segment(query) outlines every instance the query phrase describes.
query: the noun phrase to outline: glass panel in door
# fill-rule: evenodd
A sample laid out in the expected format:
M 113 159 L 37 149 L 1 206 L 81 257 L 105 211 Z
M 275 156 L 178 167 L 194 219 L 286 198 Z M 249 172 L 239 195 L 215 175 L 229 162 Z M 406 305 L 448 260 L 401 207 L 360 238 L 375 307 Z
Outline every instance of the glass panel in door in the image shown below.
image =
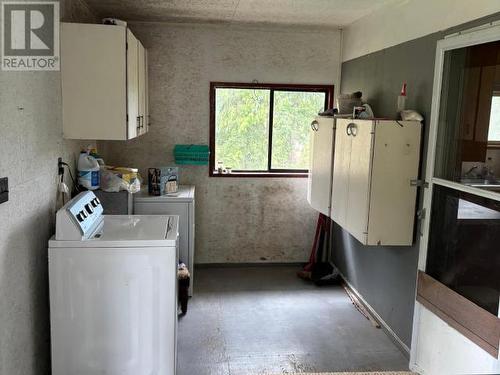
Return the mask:
M 500 41 L 447 51 L 445 54 L 436 153 L 435 177 L 441 178 L 473 187 L 496 191 L 500 191 Z
M 500 202 L 470 194 L 439 185 L 435 185 L 433 189 L 433 199 L 431 215 L 432 225 L 430 229 L 427 258 L 426 273 L 450 288 L 496 316 L 499 310 L 500 278 L 498 274 L 500 267 Z

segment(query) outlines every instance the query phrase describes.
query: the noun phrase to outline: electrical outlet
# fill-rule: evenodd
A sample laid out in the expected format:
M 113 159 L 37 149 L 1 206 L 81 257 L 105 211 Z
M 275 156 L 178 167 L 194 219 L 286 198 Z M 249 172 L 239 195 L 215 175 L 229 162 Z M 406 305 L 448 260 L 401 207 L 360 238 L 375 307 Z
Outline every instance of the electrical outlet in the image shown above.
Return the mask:
M 8 178 L 6 177 L 2 177 L 4 178 L 0 178 L 0 204 L 8 201 L 9 196 L 8 195 Z

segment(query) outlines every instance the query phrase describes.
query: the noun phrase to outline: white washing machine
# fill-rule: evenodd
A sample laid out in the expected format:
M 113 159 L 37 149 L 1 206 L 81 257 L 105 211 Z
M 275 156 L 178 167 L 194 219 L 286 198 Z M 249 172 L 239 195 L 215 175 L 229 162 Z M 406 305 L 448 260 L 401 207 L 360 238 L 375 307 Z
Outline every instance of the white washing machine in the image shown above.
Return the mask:
M 178 216 L 152 216 L 102 215 L 102 205 L 92 192 L 88 191 L 79 194 L 56 213 L 56 234 L 49 242 L 49 271 L 51 322 L 52 375 L 137 375 L 141 374 L 174 375 L 176 370 L 178 227 Z

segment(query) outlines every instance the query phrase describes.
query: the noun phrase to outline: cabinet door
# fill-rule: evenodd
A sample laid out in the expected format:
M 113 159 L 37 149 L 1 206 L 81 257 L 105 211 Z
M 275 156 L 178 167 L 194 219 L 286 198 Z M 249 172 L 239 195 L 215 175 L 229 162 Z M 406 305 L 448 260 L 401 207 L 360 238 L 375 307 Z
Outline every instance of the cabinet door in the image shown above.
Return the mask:
M 356 121 L 351 123 L 348 137 L 351 141 L 348 191 L 347 198 L 346 229 L 356 238 L 361 242 L 365 244 L 367 240 L 370 188 L 373 150 L 374 128 L 374 121 Z
M 421 123 L 417 121 L 403 121 L 379 120 L 376 124 L 374 141 L 370 193 L 370 208 L 368 224 L 368 234 L 367 245 L 411 245 L 413 241 L 415 210 L 417 187 L 411 185 L 410 181 L 418 178 L 421 130 Z
M 495 80 L 496 70 L 496 66 L 483 66 L 481 70 L 481 75 L 478 98 L 478 106 L 475 131 L 474 136 L 474 140 L 484 148 L 484 157 L 480 160 L 486 160 L 486 145 L 488 141 L 488 134 L 490 122 L 491 105 Z
M 139 133 L 139 87 L 138 66 L 139 52 L 138 41 L 131 31 L 127 29 L 127 112 L 128 116 L 127 131 L 127 138 L 130 139 L 136 137 Z
M 326 215 L 330 214 L 331 185 L 332 177 L 332 156 L 334 144 L 334 119 L 317 117 L 311 125 L 311 154 L 308 185 L 308 200 L 312 208 Z
M 148 53 L 147 49 L 144 49 L 144 69 L 145 77 L 144 82 L 145 108 L 144 112 L 145 118 L 145 131 L 147 132 L 149 129 L 150 122 L 149 105 L 149 96 L 148 75 L 149 77 L 148 70 Z
M 351 153 L 351 137 L 347 135 L 347 128 L 351 121 L 352 120 L 342 120 L 338 119 L 336 122 L 335 147 L 333 172 L 331 204 L 331 212 L 330 216 L 335 222 L 341 226 L 345 226 L 347 210 L 347 203 L 349 180 L 349 173 Z
M 61 71 L 63 135 L 66 139 L 123 140 L 127 138 L 126 130 L 126 79 L 127 71 L 125 55 L 126 51 L 126 28 L 119 26 L 71 23 L 61 23 Z
M 463 132 L 462 139 L 467 140 L 473 140 L 476 120 L 477 108 L 477 100 L 479 92 L 481 67 L 467 67 L 464 72 L 464 87 L 462 105 L 461 121 Z
M 140 119 L 139 122 L 139 134 L 144 134 L 146 131 L 146 120 L 147 122 L 146 113 L 146 63 L 145 50 L 141 42 L 138 40 L 138 114 Z

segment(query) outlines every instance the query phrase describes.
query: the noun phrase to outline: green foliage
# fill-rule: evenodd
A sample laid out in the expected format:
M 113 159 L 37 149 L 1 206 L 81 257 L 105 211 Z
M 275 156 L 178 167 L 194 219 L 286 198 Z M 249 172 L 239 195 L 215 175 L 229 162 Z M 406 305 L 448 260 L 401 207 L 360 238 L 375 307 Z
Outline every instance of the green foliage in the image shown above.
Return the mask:
M 216 152 L 215 157 L 216 163 L 222 161 L 226 167 L 230 167 L 236 170 L 267 170 L 268 138 L 268 113 L 270 97 L 270 92 L 266 90 L 228 89 L 217 89 L 216 104 Z
M 316 114 L 324 109 L 325 93 L 303 92 L 284 92 L 276 91 L 274 94 L 274 104 L 272 169 L 309 169 L 310 142 L 310 124 Z
M 216 163 L 222 161 L 224 166 L 239 170 L 266 171 L 268 166 L 270 91 L 265 89 L 229 89 L 221 88 L 216 90 L 216 144 L 215 157 Z M 309 143 L 310 130 L 309 126 L 312 119 L 324 107 L 325 93 L 319 93 L 281 91 L 275 91 L 274 96 L 273 136 L 272 169 L 307 169 L 309 158 Z

